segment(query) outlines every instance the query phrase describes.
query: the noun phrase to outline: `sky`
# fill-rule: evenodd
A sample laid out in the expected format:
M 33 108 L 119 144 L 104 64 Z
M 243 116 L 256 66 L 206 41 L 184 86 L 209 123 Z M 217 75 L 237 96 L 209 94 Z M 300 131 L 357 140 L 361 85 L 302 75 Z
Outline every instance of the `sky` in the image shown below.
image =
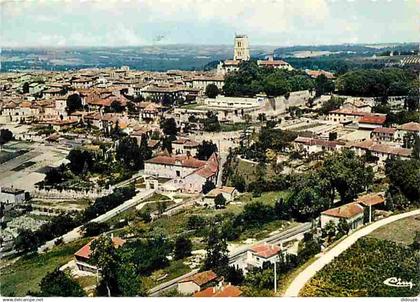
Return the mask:
M 277 46 L 366 43 L 418 42 L 420 38 L 420 0 L 117 0 L 1 0 L 0 47 L 28 47 L 129 46 L 180 44 L 232 44 L 235 33 L 248 35 L 251 45 L 272 45 Z

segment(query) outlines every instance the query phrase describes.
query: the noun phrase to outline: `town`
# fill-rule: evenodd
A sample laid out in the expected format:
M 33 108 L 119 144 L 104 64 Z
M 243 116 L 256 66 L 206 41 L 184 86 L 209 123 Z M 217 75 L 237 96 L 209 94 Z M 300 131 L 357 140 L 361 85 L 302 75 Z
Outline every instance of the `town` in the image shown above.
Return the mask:
M 417 49 L 412 54 L 400 54 L 392 66 L 334 72 L 330 70 L 298 68 L 272 53 L 257 59 L 250 55 L 251 39 L 245 33 L 234 36 L 232 56 L 217 63 L 208 71 L 169 70 L 165 72 L 152 72 L 132 69 L 128 66 L 60 71 L 21 71 L 0 73 L 0 136 L 1 270 L 0 284 L 2 296 L 176 296 L 213 297 L 310 296 L 413 296 L 420 294 L 419 287 L 390 287 L 383 283 L 386 278 L 396 277 L 419 284 L 420 230 L 420 56 Z

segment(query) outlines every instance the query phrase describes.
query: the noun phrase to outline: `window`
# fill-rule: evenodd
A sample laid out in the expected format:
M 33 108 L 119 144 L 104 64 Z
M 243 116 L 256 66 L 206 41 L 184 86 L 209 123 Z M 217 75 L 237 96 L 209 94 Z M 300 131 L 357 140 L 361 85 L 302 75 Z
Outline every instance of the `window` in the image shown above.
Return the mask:
M 176 172 L 176 176 L 179 177 L 180 177 L 180 171 L 178 169 Z

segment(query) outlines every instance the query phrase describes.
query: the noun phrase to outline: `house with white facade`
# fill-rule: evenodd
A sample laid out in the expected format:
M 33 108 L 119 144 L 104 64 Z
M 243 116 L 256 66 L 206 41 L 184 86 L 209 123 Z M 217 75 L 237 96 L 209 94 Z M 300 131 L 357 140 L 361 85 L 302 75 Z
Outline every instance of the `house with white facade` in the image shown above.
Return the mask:
M 347 204 L 321 212 L 320 220 L 322 229 L 331 221 L 337 225 L 342 218 L 347 222 L 351 229 L 355 229 L 363 225 L 364 219 L 364 208 L 358 202 L 352 202 Z
M 397 129 L 395 128 L 381 127 L 379 127 L 372 130 L 371 135 L 372 140 L 379 142 L 390 143 L 395 142 L 395 141 L 397 137 Z
M 182 294 L 187 295 L 193 294 L 202 290 L 216 283 L 218 278 L 217 274 L 210 270 L 210 271 L 199 272 L 178 282 L 177 285 L 177 291 Z
M 297 137 L 294 141 L 294 148 L 298 151 L 304 153 L 305 155 L 309 155 L 314 153 L 323 152 L 331 152 L 339 150 L 346 144 L 337 140 L 332 141 L 321 139 L 305 137 Z
M 268 68 L 279 69 L 288 70 L 290 71 L 294 69 L 290 64 L 282 60 L 274 60 L 273 56 L 271 55 L 270 55 L 267 60 L 257 60 L 257 65 L 261 67 Z
M 179 138 L 176 140 L 172 141 L 172 152 L 176 154 L 183 154 L 187 155 L 187 154 L 191 155 L 195 157 L 197 153 L 198 146 L 201 144 L 193 140 L 186 138 Z
M 170 180 L 162 187 L 163 190 L 180 191 L 186 193 L 201 193 L 203 185 L 207 180 L 216 183 L 219 167 L 219 160 L 215 152 L 207 161 L 199 160 L 189 155 L 159 155 L 149 160 L 145 161 L 145 175 L 147 175 L 162 178 L 166 178 Z
M 18 189 L 11 187 L 0 187 L 0 203 L 5 204 L 19 204 L 23 203 L 26 199 L 25 192 L 24 190 Z
M 205 205 L 211 207 L 215 207 L 215 203 L 214 201 L 216 197 L 220 194 L 225 198 L 226 202 L 226 204 L 232 201 L 237 197 L 239 193 L 234 187 L 222 186 L 221 187 L 212 189 L 212 190 L 205 195 L 200 203 L 200 204 Z
M 256 267 L 257 268 L 263 268 L 264 263 L 269 263 L 273 264 L 280 261 L 280 257 L 284 257 L 285 255 L 280 246 L 263 242 L 265 243 L 258 244 L 253 246 L 247 251 L 246 258 L 244 263 L 242 263 L 242 267 L 239 265 L 237 265 L 237 268 L 242 269 L 246 273 L 252 269 Z

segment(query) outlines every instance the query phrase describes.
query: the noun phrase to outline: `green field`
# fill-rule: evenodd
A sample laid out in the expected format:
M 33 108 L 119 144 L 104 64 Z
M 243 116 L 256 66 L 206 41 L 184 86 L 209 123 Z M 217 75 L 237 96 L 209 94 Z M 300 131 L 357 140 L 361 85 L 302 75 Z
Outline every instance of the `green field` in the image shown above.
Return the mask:
M 235 173 L 234 174 L 240 175 L 244 177 L 246 183 L 248 184 L 252 182 L 257 180 L 257 172 L 256 174 L 257 168 L 257 163 L 254 163 L 249 161 L 243 160 L 239 160 L 237 164 L 234 164 L 233 168 Z M 266 165 L 266 178 L 269 179 L 273 177 L 278 174 L 272 169 L 271 165 Z
M 315 296 L 326 297 L 408 297 L 417 296 L 420 292 L 418 285 L 420 281 L 420 269 L 418 265 L 420 260 L 418 252 L 411 248 L 389 241 L 372 238 L 361 238 L 354 245 L 332 261 L 319 272 L 306 284 L 300 294 L 307 297 Z M 404 281 L 416 283 L 415 287 L 393 287 L 383 284 L 385 280 L 392 277 L 399 278 Z
M 89 241 L 88 237 L 68 244 L 61 245 L 44 254 L 22 257 L 14 263 L 6 267 L 1 270 L 0 282 L 1 296 L 16 296 L 20 297 L 25 296 L 28 291 L 38 291 L 40 281 L 47 273 L 52 271 L 56 268 L 65 264 L 73 258 L 73 254 L 85 244 Z
M 413 216 L 415 217 L 410 217 L 396 221 L 390 224 L 384 226 L 372 232 L 369 236 L 374 238 L 392 241 L 401 244 L 408 245 L 412 243 L 415 236 L 416 231 L 420 231 L 420 216 Z

